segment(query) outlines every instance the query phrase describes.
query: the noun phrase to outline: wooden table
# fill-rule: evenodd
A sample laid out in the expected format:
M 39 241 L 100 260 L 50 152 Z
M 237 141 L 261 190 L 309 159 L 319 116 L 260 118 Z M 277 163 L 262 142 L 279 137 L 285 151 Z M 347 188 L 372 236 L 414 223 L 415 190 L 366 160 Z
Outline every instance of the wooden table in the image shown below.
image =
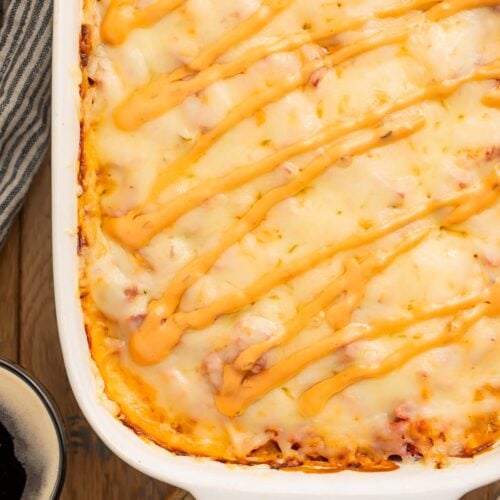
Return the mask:
M 63 496 L 64 500 L 125 500 L 146 499 L 191 500 L 190 495 L 178 489 L 151 479 L 134 470 L 111 453 L 100 441 L 88 425 L 78 408 L 66 377 L 57 336 L 52 280 L 51 243 L 50 175 L 49 162 L 47 160 L 34 182 L 25 205 L 13 226 L 6 244 L 0 254 L 0 356 L 18 362 L 41 381 L 48 389 L 56 401 L 65 421 L 69 443 L 67 476 Z M 464 496 L 465 500 L 497 500 L 500 496 L 500 481 Z

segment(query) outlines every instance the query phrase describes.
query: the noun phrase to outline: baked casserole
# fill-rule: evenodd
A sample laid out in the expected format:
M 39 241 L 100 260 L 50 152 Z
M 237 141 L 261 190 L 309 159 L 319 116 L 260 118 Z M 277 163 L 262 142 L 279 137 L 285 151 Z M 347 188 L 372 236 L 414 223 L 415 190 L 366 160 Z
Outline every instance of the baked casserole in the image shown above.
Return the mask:
M 457 457 L 471 457 L 496 445 L 500 432 L 500 1 L 487 0 L 86 0 L 81 37 L 82 99 L 79 217 L 80 291 L 89 343 L 114 413 L 139 434 L 171 451 L 229 462 L 308 471 L 393 470 L 397 461 L 419 461 L 439 468 Z

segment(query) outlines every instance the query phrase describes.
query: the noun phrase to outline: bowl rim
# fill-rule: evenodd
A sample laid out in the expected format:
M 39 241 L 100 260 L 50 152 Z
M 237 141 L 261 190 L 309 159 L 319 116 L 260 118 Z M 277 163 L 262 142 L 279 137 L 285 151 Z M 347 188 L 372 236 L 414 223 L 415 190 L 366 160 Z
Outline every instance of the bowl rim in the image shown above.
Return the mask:
M 63 488 L 66 475 L 67 465 L 67 438 L 63 421 L 61 414 L 54 400 L 44 385 L 17 363 L 4 359 L 0 359 L 0 370 L 4 370 L 10 373 L 19 379 L 33 391 L 45 408 L 51 420 L 56 433 L 58 444 L 59 457 L 57 479 L 51 494 L 51 499 L 59 499 Z

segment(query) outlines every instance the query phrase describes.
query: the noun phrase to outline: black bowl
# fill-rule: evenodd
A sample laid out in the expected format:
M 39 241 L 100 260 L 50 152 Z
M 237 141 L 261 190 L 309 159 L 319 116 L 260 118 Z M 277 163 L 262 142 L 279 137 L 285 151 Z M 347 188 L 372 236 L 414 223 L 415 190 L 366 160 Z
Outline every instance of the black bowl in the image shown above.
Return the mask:
M 45 493 L 38 492 L 34 495 L 41 495 L 39 500 L 58 499 L 62 490 L 66 469 L 66 437 L 61 417 L 57 408 L 47 391 L 41 384 L 17 364 L 0 359 L 0 388 L 3 382 L 5 388 L 10 386 L 13 393 L 8 396 L 0 394 L 0 414 L 9 433 L 13 435 L 16 446 L 22 448 L 25 459 L 21 459 L 27 475 L 26 488 L 39 482 L 44 485 Z M 48 461 L 57 460 L 56 465 L 50 464 L 50 476 L 43 477 L 43 471 L 48 469 Z M 49 436 L 50 432 L 42 436 L 40 430 L 44 425 L 53 430 L 53 434 Z M 30 437 L 30 419 L 33 433 Z M 46 415 L 40 415 L 39 410 L 45 411 Z M 2 371 L 6 376 L 2 382 Z M 35 410 L 38 405 L 38 414 Z M 44 447 L 42 442 L 46 440 Z M 50 451 L 50 457 L 46 456 Z

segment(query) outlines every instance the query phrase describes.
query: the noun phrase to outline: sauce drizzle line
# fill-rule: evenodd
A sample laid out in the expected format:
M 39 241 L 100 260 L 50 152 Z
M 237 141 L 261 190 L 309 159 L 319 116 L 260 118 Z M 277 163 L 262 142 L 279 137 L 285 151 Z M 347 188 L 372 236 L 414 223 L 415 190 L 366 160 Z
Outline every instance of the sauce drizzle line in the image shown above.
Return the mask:
M 233 364 L 236 369 L 242 371 L 249 371 L 260 358 L 269 350 L 282 345 L 290 341 L 307 326 L 309 322 L 337 299 L 341 299 L 329 312 L 328 322 L 335 329 L 341 329 L 349 324 L 352 312 L 359 306 L 363 298 L 368 282 L 375 276 L 391 265 L 397 257 L 419 244 L 430 231 L 430 226 L 408 232 L 394 248 L 381 255 L 370 255 L 361 262 L 354 256 L 346 261 L 344 274 L 330 283 L 315 299 L 303 306 L 295 317 L 287 321 L 282 335 L 253 345 L 244 350 L 236 359 Z
M 208 306 L 189 313 L 174 313 L 185 291 L 209 270 L 224 251 L 241 239 L 244 235 L 257 227 L 267 216 L 270 209 L 281 201 L 299 192 L 311 181 L 320 175 L 342 156 L 362 153 L 374 147 L 406 137 L 422 126 L 423 122 L 421 117 L 417 116 L 397 124 L 385 140 L 386 129 L 377 128 L 359 133 L 332 146 L 321 156 L 312 162 L 292 181 L 267 193 L 231 228 L 227 231 L 221 241 L 213 249 L 190 262 L 176 274 L 163 298 L 149 304 L 148 313 L 142 325 L 131 337 L 130 346 L 131 353 L 135 361 L 142 364 L 149 364 L 157 362 L 164 358 L 178 342 L 184 331 L 189 327 L 201 328 L 210 324 L 221 314 L 236 311 L 262 294 L 261 285 L 224 298 L 223 302 L 217 300 Z M 279 276 L 279 270 L 269 274 L 264 283 L 267 288 L 275 276 Z
M 483 201 L 492 189 L 498 197 L 498 183 L 491 179 L 497 179 L 495 172 L 476 187 L 444 200 L 433 201 L 424 206 L 364 234 L 352 236 L 344 241 L 324 247 L 288 263 L 258 279 L 244 290 L 221 297 L 209 305 L 188 313 L 174 314 L 183 292 L 205 273 L 205 255 L 187 266 L 184 274 L 179 273 L 177 279 L 162 299 L 150 303 L 148 314 L 140 328 L 133 333 L 129 347 L 133 360 L 140 364 L 153 364 L 162 360 L 177 344 L 186 328 L 202 328 L 209 325 L 221 315 L 235 312 L 254 301 L 269 290 L 306 272 L 337 253 L 355 248 L 375 241 L 444 207 L 455 207 L 463 204 L 469 207 L 467 214 L 471 216 L 486 208 Z
M 474 73 L 453 80 L 449 80 L 407 92 L 395 100 L 357 118 L 342 121 L 327 127 L 306 139 L 295 143 L 276 152 L 256 162 L 235 168 L 223 177 L 210 179 L 167 202 L 154 211 L 143 213 L 133 210 L 121 217 L 104 217 L 103 226 L 106 232 L 121 243 L 131 249 L 136 250 L 144 246 L 157 234 L 206 200 L 217 194 L 232 190 L 260 176 L 270 172 L 280 164 L 294 156 L 314 150 L 362 128 L 373 126 L 389 115 L 431 99 L 445 98 L 453 93 L 462 85 L 468 82 L 496 78 L 500 76 L 500 64 L 497 62 L 477 69 Z
M 101 37 L 104 42 L 111 45 L 123 44 L 132 30 L 139 28 L 146 28 L 155 24 L 166 15 L 174 10 L 185 2 L 185 0 L 158 0 L 150 5 L 141 9 L 135 7 L 136 0 L 111 0 L 110 4 L 103 19 L 101 27 Z
M 190 75 L 184 68 L 175 71 L 171 74 L 162 75 L 131 94 L 114 112 L 116 126 L 124 130 L 134 130 L 143 124 L 160 116 L 179 104 L 185 99 L 215 82 L 242 73 L 252 64 L 272 54 L 293 50 L 305 44 L 329 39 L 343 32 L 356 29 L 374 17 L 389 17 L 394 13 L 401 14 L 403 10 L 410 11 L 437 2 L 416 0 L 405 5 L 382 10 L 363 17 L 338 21 L 337 25 L 322 31 L 309 31 L 287 36 L 277 41 L 272 41 L 250 49 L 242 56 L 230 62 L 208 66 L 216 59 L 206 55 L 199 56 L 200 60 L 209 64 L 193 63 L 199 69 L 207 69 L 186 80 L 178 79 Z M 430 9 L 425 16 L 430 20 L 438 21 L 455 14 L 464 9 L 498 5 L 498 0 L 448 0 L 439 3 Z M 232 46 L 233 40 L 241 35 L 240 40 L 250 35 L 246 31 L 243 22 L 240 28 L 236 27 L 228 38 L 228 43 L 221 41 L 220 45 L 226 49 Z M 218 57 L 225 51 L 214 46 L 214 49 L 207 49 L 208 54 L 215 53 Z M 406 32 L 397 41 L 404 40 L 410 32 L 407 26 Z M 386 44 L 397 43 L 389 40 Z M 366 50 L 371 50 L 369 46 Z
M 189 96 L 197 93 L 218 80 L 226 79 L 244 72 L 254 63 L 276 53 L 294 50 L 308 43 L 319 42 L 330 39 L 344 32 L 357 29 L 374 17 L 370 15 L 346 20 L 339 19 L 335 25 L 320 31 L 307 31 L 289 35 L 275 41 L 270 41 L 249 49 L 240 57 L 232 61 L 224 63 L 218 63 L 211 66 L 208 61 L 213 62 L 216 58 L 209 58 L 203 54 L 197 58 L 207 63 L 203 64 L 192 62 L 190 66 L 195 64 L 200 71 L 194 74 L 187 68 L 180 68 L 169 74 L 161 75 L 141 88 L 136 90 L 120 105 L 116 109 L 114 115 L 115 123 L 120 129 L 130 131 L 136 129 L 145 123 L 159 117 L 179 104 Z M 423 4 L 428 5 L 429 1 L 415 0 L 405 7 L 409 12 Z M 388 17 L 392 10 L 384 10 L 374 13 L 380 17 Z M 244 26 L 234 28 L 239 37 Z M 214 49 L 210 48 L 205 50 L 214 54 Z M 228 49 L 233 44 L 224 44 Z M 403 9 L 397 8 L 398 13 Z M 184 78 L 190 76 L 189 80 Z M 219 50 L 218 55 L 223 51 Z
M 272 190 L 250 208 L 213 250 L 195 259 L 177 274 L 162 299 L 150 303 L 144 324 L 131 336 L 130 353 L 137 363 L 152 364 L 164 358 L 177 343 L 185 329 L 209 326 L 221 314 L 239 310 L 278 284 L 289 280 L 339 252 L 369 243 L 447 206 L 453 208 L 443 219 L 444 224 L 458 224 L 496 203 L 498 195 L 498 169 L 474 188 L 447 200 L 434 202 L 378 229 L 316 251 L 257 280 L 245 290 L 222 298 L 205 307 L 189 312 L 176 312 L 184 292 L 210 269 L 223 252 L 264 220 L 269 210 L 279 202 L 298 193 L 342 156 L 358 154 L 413 133 L 424 123 L 421 117 L 399 120 L 386 141 L 379 122 L 388 116 L 426 100 L 448 97 L 464 83 L 500 77 L 500 67 L 494 62 L 470 75 L 409 92 L 398 99 L 357 119 L 335 124 L 260 161 L 236 168 L 224 178 L 211 179 L 151 211 L 138 207 L 121 218 L 104 218 L 103 225 L 107 232 L 133 251 L 141 248 L 163 229 L 210 197 L 235 188 L 270 171 L 291 157 L 329 145 L 324 155 L 313 160 L 290 182 Z M 371 325 L 349 325 L 351 314 L 361 303 L 368 281 L 401 254 L 417 245 L 430 229 L 425 226 L 383 256 L 347 259 L 343 274 L 285 324 L 285 333 L 278 338 L 255 344 L 241 353 L 233 363 L 225 366 L 222 386 L 216 397 L 216 405 L 222 413 L 234 417 L 259 398 L 312 362 L 360 338 L 373 338 L 389 330 L 402 329 L 418 321 L 457 314 L 437 338 L 413 343 L 396 351 L 374 368 L 352 367 L 311 387 L 300 397 L 299 406 L 304 416 L 317 414 L 332 396 L 357 381 L 387 374 L 422 352 L 456 340 L 483 316 L 500 314 L 500 283 L 495 283 L 488 292 L 458 299 L 442 306 L 432 306 L 409 317 L 376 322 Z M 439 21 L 464 9 L 499 5 L 499 0 L 406 0 L 368 16 L 341 21 L 325 30 L 299 33 L 252 48 L 235 61 L 213 64 L 227 50 L 256 33 L 291 4 L 291 0 L 263 0 L 260 7 L 244 21 L 217 40 L 186 65 L 158 78 L 132 94 L 115 112 L 115 122 L 123 130 L 132 130 L 177 106 L 186 98 L 218 80 L 243 72 L 251 64 L 273 53 L 296 49 L 307 43 L 321 41 L 360 27 L 373 17 L 390 17 L 433 5 L 424 15 L 427 20 Z M 409 25 L 402 23 L 399 27 L 384 30 L 345 46 L 334 47 L 334 52 L 305 64 L 299 73 L 272 88 L 256 93 L 233 110 L 210 131 L 201 135 L 191 150 L 179 157 L 160 174 L 147 202 L 155 202 L 162 191 L 178 178 L 226 132 L 259 109 L 306 83 L 315 70 L 325 67 L 330 68 L 375 48 L 404 41 L 410 33 Z M 135 0 L 112 0 L 101 29 L 103 41 L 112 45 L 123 43 L 133 29 L 151 26 L 182 4 L 185 0 L 159 0 L 142 9 L 134 8 Z M 292 355 L 260 373 L 248 374 L 256 362 L 269 350 L 291 340 L 320 312 L 329 307 L 326 319 L 336 333 Z M 497 108 L 500 101 L 497 87 L 482 97 L 483 104 Z
M 223 385 L 215 399 L 217 407 L 220 412 L 228 416 L 236 416 L 243 412 L 248 406 L 269 392 L 297 374 L 310 364 L 338 351 L 342 347 L 361 339 L 372 339 L 389 332 L 399 331 L 416 323 L 432 319 L 441 318 L 453 315 L 462 310 L 474 307 L 494 296 L 496 303 L 492 313 L 498 314 L 499 283 L 490 290 L 453 300 L 443 305 L 434 305 L 413 314 L 376 322 L 369 325 L 362 324 L 340 330 L 306 348 L 296 352 L 281 360 L 271 367 L 257 374 L 246 377 L 243 373 L 230 364 L 225 366 L 224 373 Z
M 358 366 L 352 366 L 332 377 L 319 382 L 304 392 L 299 399 L 299 410 L 305 416 L 312 416 L 320 412 L 331 397 L 353 384 L 366 379 L 383 376 L 399 368 L 413 358 L 429 350 L 434 349 L 458 340 L 470 329 L 472 325 L 487 315 L 493 316 L 500 314 L 500 281 L 491 288 L 488 303 L 484 303 L 471 310 L 459 313 L 451 322 L 447 324 L 441 334 L 434 338 L 411 342 L 390 355 L 376 367 L 370 368 L 365 368 Z

